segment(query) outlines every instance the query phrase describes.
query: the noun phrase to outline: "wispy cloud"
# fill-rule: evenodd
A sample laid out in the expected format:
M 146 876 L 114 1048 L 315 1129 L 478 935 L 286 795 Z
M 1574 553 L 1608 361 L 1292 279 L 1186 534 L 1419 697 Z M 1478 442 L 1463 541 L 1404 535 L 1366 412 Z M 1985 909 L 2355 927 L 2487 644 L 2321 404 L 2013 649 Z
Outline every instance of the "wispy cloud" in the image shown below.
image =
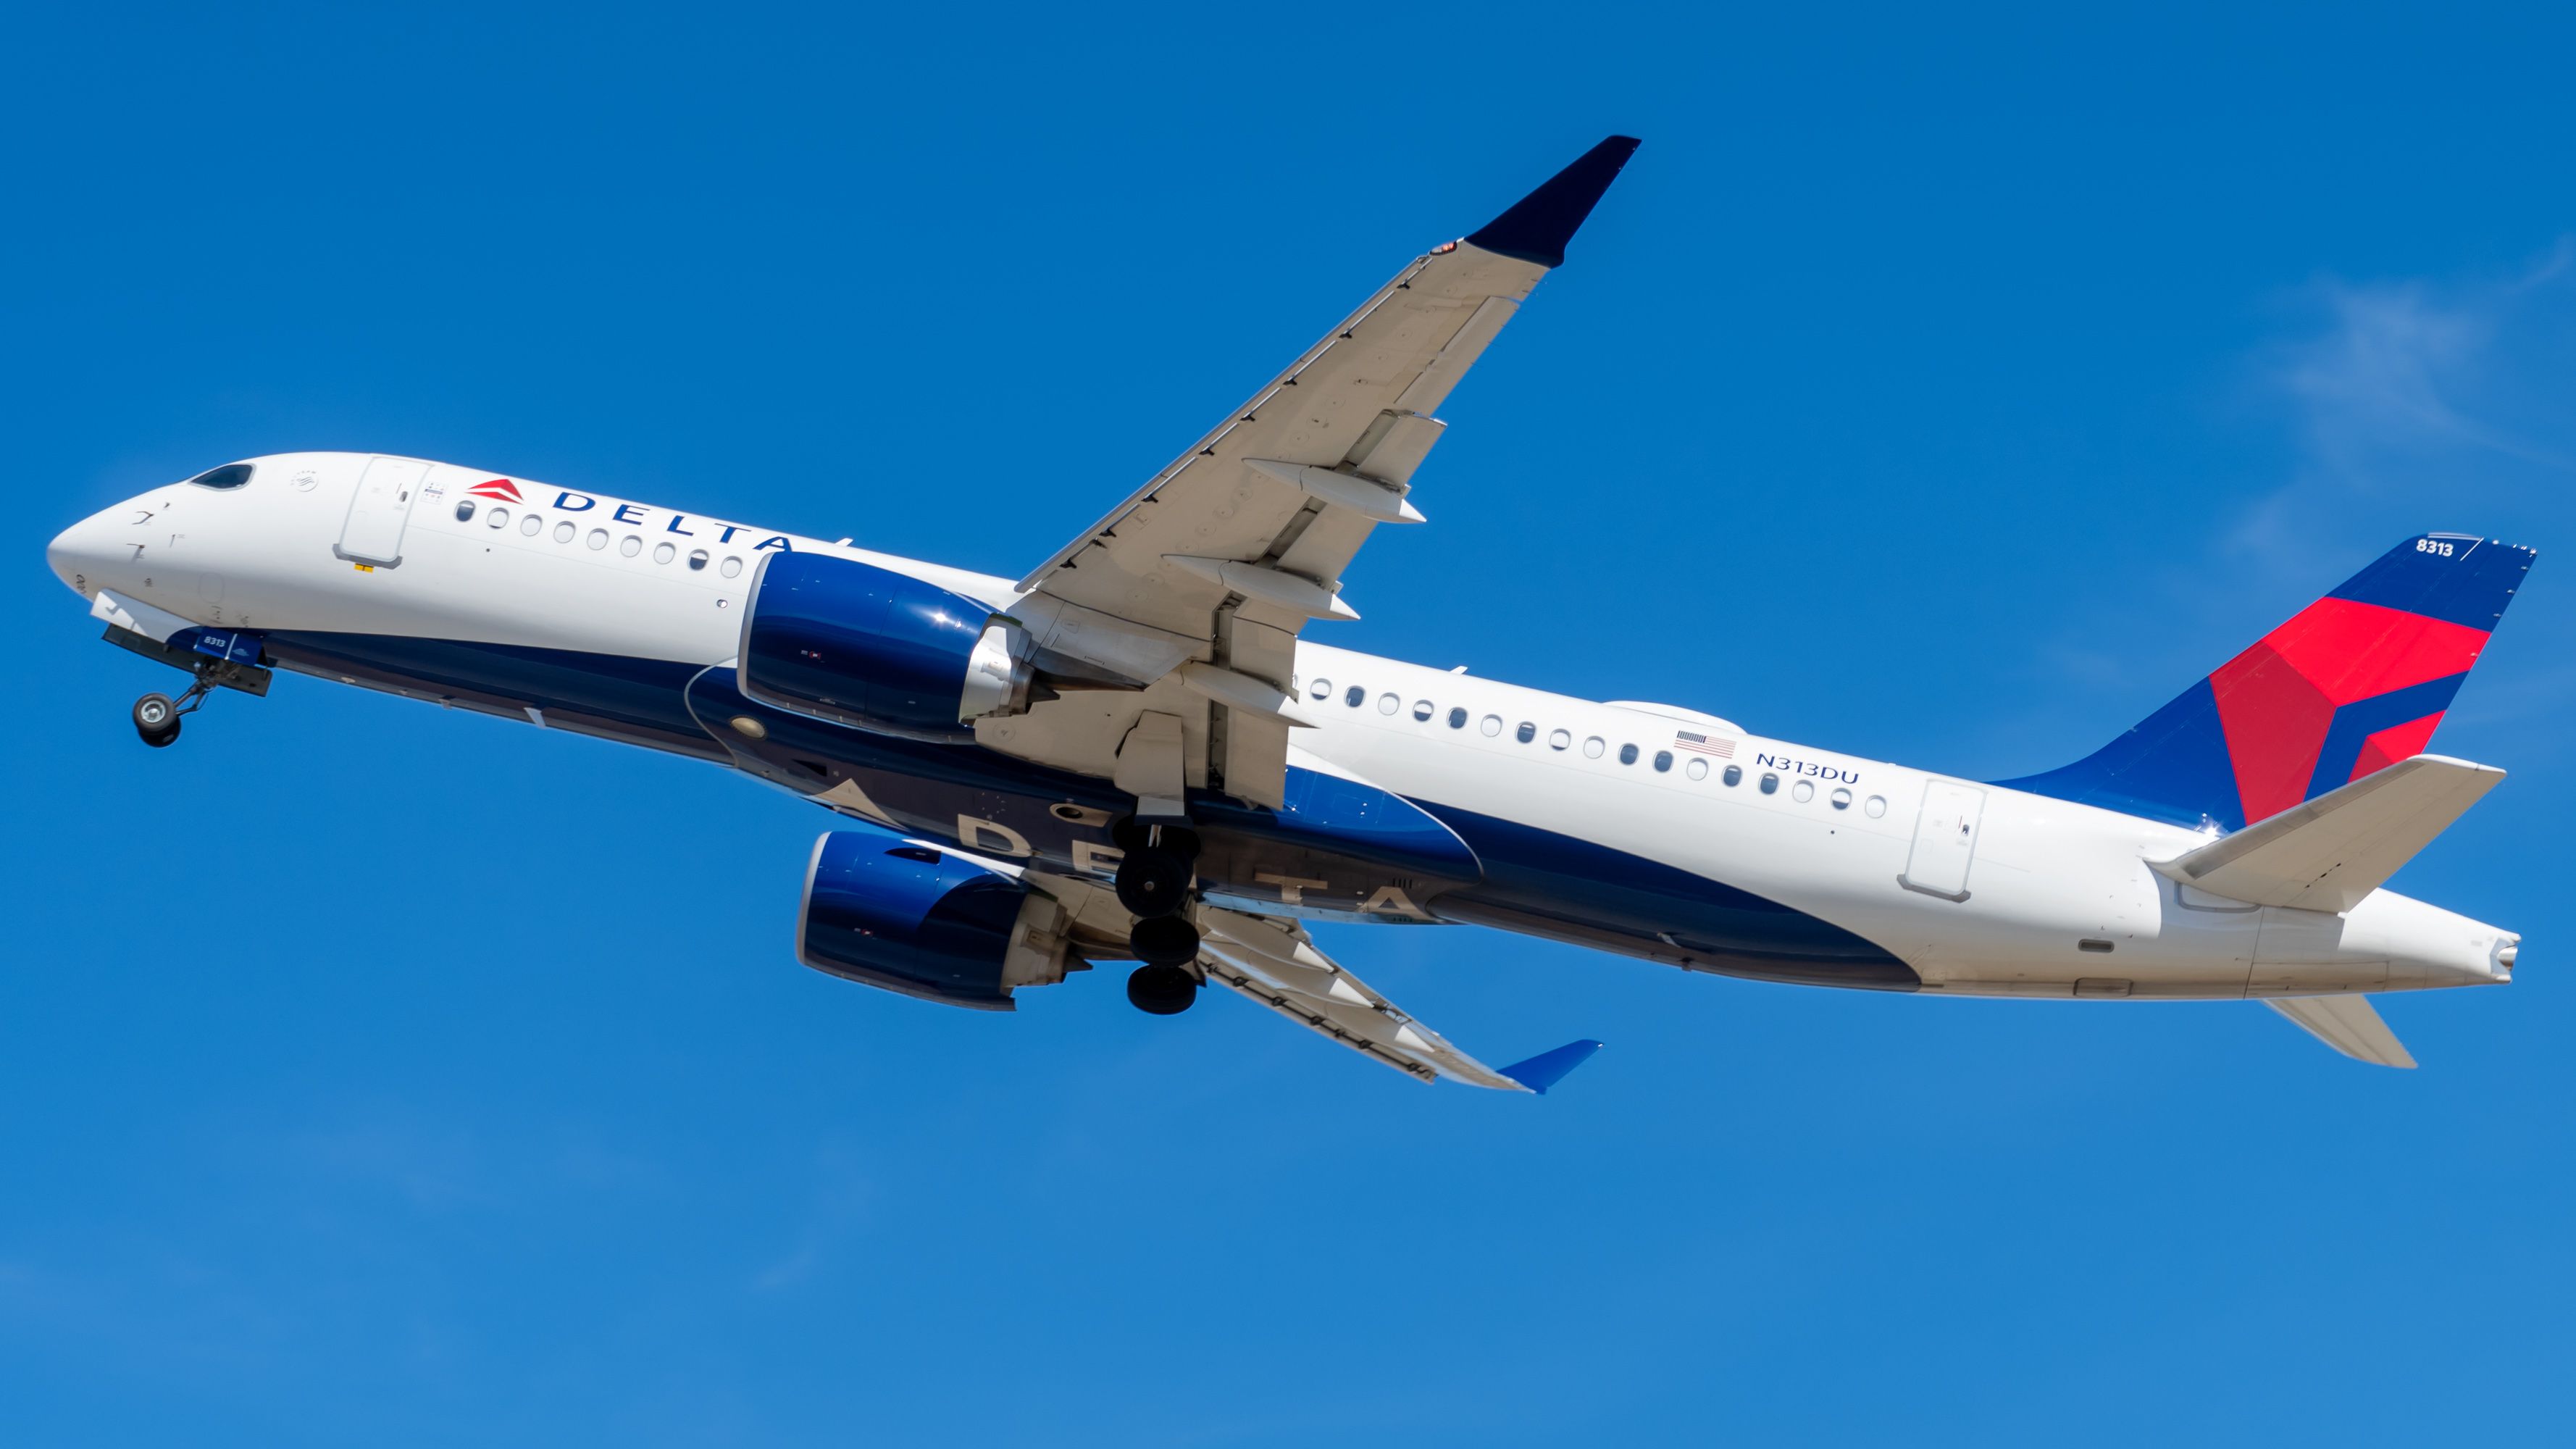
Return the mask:
M 2229 539 L 2233 550 L 2282 566 L 2311 567 L 2311 555 L 2347 542 L 2320 522 L 2368 512 L 2379 502 L 2419 508 L 2426 500 L 2506 511 L 2530 488 L 2564 489 L 2576 471 L 2576 416 L 2565 405 L 2564 379 L 2576 357 L 2576 238 L 2563 239 L 2534 262 L 2505 274 L 2455 279 L 2320 280 L 2296 300 L 2309 325 L 2267 354 L 2257 371 L 2258 391 L 2268 407 L 2286 407 L 2298 446 L 2292 477 L 2249 510 Z
M 2319 282 L 2300 299 L 2308 327 L 2266 355 L 2257 376 L 2263 405 L 2283 410 L 2297 447 L 2290 477 L 2250 508 L 2228 540 L 2228 553 L 2282 577 L 2332 578 L 2333 570 L 2416 528 L 2476 529 L 2544 547 L 2566 520 L 2571 486 L 2576 486 L 2576 408 L 2570 408 L 2568 379 L 2576 376 L 2576 238 L 2564 238 L 2525 266 L 2479 277 Z M 2464 696 L 2454 722 L 2506 729 L 2526 758 L 2561 750 L 2562 732 L 2539 727 L 2561 715 L 2576 691 L 2576 668 L 2554 667 L 2570 631 L 2566 609 L 2526 603 L 2511 623 L 2518 660 Z

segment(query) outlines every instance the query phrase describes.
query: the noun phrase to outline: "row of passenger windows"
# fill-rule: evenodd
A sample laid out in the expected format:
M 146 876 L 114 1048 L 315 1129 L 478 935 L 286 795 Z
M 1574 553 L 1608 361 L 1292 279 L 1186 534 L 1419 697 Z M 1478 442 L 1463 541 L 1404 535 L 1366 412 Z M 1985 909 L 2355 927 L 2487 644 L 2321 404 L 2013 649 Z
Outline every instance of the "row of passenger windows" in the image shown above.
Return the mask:
M 1695 755 L 1683 763 L 1683 773 L 1691 780 L 1703 780 L 1712 772 L 1709 759 Z M 1377 695 L 1376 710 L 1381 715 L 1394 716 L 1405 708 L 1400 696 L 1391 692 Z M 1502 715 L 1486 714 L 1477 723 L 1481 735 L 1499 738 L 1507 725 Z M 1815 798 L 1815 782 L 1801 778 L 1790 785 L 1790 797 L 1803 804 Z M 1590 735 L 1582 741 L 1582 755 L 1597 760 L 1609 751 L 1605 738 Z M 1549 731 L 1546 743 L 1551 750 L 1564 751 L 1574 746 L 1571 731 L 1560 728 Z M 1418 699 L 1411 704 L 1411 718 L 1428 724 L 1439 711 L 1428 699 Z M 1833 810 L 1850 809 L 1855 797 L 1849 788 L 1836 786 L 1827 799 Z M 1512 727 L 1516 742 L 1529 745 L 1537 739 L 1539 726 L 1525 720 Z M 1740 786 L 1746 774 L 1740 765 L 1728 762 L 1718 776 L 1726 787 Z M 1356 710 L 1369 702 L 1366 687 L 1352 685 L 1342 695 L 1345 705 Z M 1472 715 L 1463 706 L 1448 709 L 1445 723 L 1453 730 L 1465 729 Z M 1308 688 L 1309 697 L 1321 702 L 1333 697 L 1333 682 L 1318 677 Z M 1677 758 L 1672 750 L 1656 750 L 1651 759 L 1656 772 L 1671 772 Z M 1861 803 L 1865 815 L 1880 819 L 1886 812 L 1886 799 L 1874 794 Z M 1622 743 L 1616 750 L 1620 765 L 1635 765 L 1642 752 L 1635 743 Z M 1757 789 L 1766 796 L 1779 792 L 1782 777 L 1766 771 L 1759 778 Z
M 518 526 L 520 534 L 533 538 L 546 529 L 543 516 L 532 512 L 521 516 Z M 635 558 L 643 551 L 643 538 L 630 533 L 618 540 L 618 551 L 624 557 Z M 511 516 L 509 508 L 493 507 L 484 512 L 486 524 L 495 530 L 508 526 Z M 572 521 L 557 521 L 552 530 L 557 543 L 571 543 L 579 530 Z M 738 577 L 745 566 L 739 556 L 723 557 L 717 569 L 724 578 Z M 605 550 L 612 536 L 606 529 L 592 528 L 584 541 L 591 550 Z M 674 543 L 662 542 L 654 545 L 653 560 L 666 565 L 679 556 Z M 708 550 L 692 549 L 687 557 L 687 567 L 693 571 L 705 570 L 711 560 Z M 476 504 L 469 500 L 456 504 L 456 516 L 459 521 L 469 521 L 476 515 Z

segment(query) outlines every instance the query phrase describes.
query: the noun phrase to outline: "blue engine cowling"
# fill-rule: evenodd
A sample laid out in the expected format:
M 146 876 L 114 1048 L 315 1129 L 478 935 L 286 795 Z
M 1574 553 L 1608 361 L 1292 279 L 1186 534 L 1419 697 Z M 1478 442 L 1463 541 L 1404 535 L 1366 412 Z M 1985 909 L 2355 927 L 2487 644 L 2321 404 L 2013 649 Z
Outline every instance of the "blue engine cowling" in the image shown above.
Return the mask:
M 1012 1010 L 1014 987 L 1059 981 L 1067 967 L 1062 909 L 1018 880 L 949 854 L 875 831 L 834 831 L 819 837 L 810 863 L 799 912 L 796 947 L 801 964 L 841 977 L 916 997 L 982 1009 Z
M 1032 675 L 1025 657 L 1025 635 L 982 604 L 917 578 L 855 560 L 811 553 L 775 552 L 760 565 L 746 610 L 737 665 L 741 691 L 756 701 L 873 732 L 943 742 L 970 742 L 974 719 L 1026 710 Z

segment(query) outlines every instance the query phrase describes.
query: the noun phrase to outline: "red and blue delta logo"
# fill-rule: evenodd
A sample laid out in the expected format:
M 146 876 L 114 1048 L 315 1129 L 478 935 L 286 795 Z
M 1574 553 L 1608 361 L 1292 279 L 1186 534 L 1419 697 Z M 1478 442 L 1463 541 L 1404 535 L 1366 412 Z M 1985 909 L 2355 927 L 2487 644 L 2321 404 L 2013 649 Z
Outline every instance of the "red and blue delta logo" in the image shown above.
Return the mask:
M 465 490 L 467 495 L 480 498 L 522 505 L 524 501 L 517 486 L 507 479 L 495 478 L 475 485 Z

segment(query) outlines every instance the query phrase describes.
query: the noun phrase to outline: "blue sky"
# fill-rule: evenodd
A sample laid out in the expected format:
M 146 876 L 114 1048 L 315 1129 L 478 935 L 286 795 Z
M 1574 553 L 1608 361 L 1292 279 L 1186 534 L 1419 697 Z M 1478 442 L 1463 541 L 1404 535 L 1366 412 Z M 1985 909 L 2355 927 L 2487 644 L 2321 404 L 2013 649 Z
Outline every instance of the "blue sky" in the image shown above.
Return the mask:
M 0 232 L 0 394 L 18 518 L 0 596 L 20 622 L 0 1038 L 0 1397 L 14 1443 L 1500 1445 L 1593 1442 L 2528 1440 L 2562 1430 L 2576 1288 L 2566 932 L 2576 525 L 2576 237 L 2564 18 L 2534 7 L 1978 11 L 1432 6 L 851 12 L 751 7 L 25 11 L 0 62 L 13 225 Z M 1612 1048 L 1545 1101 L 1413 1086 L 1231 1001 L 1148 1020 L 1099 972 L 996 1019 L 893 999 L 798 968 L 787 937 L 815 811 L 710 769 L 287 677 L 268 700 L 219 699 L 171 752 L 144 751 L 122 713 L 162 672 L 107 648 L 40 561 L 45 537 L 102 504 L 233 457 L 304 447 L 404 451 L 1015 575 L 1093 519 L 1422 247 L 1467 231 L 1612 130 L 1647 142 L 1571 254 L 1448 406 L 1449 437 L 1416 482 L 1433 524 L 1371 545 L 1336 642 L 1590 696 L 1663 698 L 1842 750 L 1997 778 L 2080 756 L 2410 531 L 2484 531 L 2544 555 L 2438 742 L 2514 777 L 2399 877 L 2402 888 L 2527 934 L 2516 986 L 2386 1002 L 2423 1071 L 2362 1069 L 2254 1006 L 1941 1002 L 1735 983 L 1468 929 L 1326 933 L 1368 979 L 1491 1061 L 1593 1034 Z

